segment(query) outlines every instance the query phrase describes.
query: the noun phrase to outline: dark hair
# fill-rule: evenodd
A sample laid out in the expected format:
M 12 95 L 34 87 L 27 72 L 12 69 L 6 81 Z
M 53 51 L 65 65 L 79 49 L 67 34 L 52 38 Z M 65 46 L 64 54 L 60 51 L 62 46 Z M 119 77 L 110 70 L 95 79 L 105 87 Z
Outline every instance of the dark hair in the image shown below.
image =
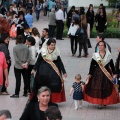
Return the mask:
M 104 6 L 102 2 L 100 5 L 100 6 Z
M 88 10 L 89 12 L 90 10 L 91 6 L 93 9 L 93 5 L 91 4 L 90 3 Z
M 81 16 L 83 14 L 85 14 L 85 8 L 84 7 L 80 7 L 80 12 Z
M 2 35 L 1 33 L 0 39 L 0 43 L 4 43 L 5 39 L 9 37 L 9 33 L 3 33 Z
M 75 10 L 75 13 L 78 14 L 79 14 L 78 10 Z
M 35 44 L 36 43 L 34 38 L 32 37 L 27 37 L 26 40 L 28 40 L 31 44 L 33 47 Z
M 23 39 L 24 40 L 22 36 L 23 35 L 18 35 L 16 38 L 16 44 L 23 43 Z
M 62 118 L 61 113 L 58 107 L 52 106 L 50 107 L 46 110 L 46 118 L 47 116 L 49 120 L 54 120 L 58 119 L 62 120 Z
M 103 43 L 105 48 L 106 48 L 106 44 L 105 41 L 101 41 L 97 43 L 99 44 L 98 45 L 101 43 Z
M 49 30 L 48 28 L 47 28 L 42 29 L 45 30 L 48 34 Z
M 103 42 L 105 38 L 104 34 L 100 33 L 97 35 L 100 39 L 102 39 Z
M 75 10 L 75 6 L 73 6 L 70 8 Z
M 90 3 L 89 8 L 94 6 L 92 5 L 94 4 L 91 4 Z
M 74 26 L 74 24 L 79 24 L 79 20 L 75 18 L 73 18 L 74 22 L 73 24 L 72 22 L 72 26 Z
M 51 43 L 56 43 L 56 40 L 51 38 L 47 41 L 47 43 L 48 47 Z
M 23 23 L 24 30 L 29 29 L 30 28 L 28 24 L 26 22 L 24 25 Z
M 8 118 L 12 118 L 11 114 L 9 110 L 0 110 L 0 116 L 5 115 L 7 119 Z

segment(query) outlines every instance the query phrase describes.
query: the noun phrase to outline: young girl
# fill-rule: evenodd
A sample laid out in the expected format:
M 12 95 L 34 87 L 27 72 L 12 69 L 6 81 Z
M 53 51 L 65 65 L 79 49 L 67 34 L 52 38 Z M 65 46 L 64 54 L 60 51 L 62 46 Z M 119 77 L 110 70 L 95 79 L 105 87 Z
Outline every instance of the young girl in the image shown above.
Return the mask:
M 82 92 L 84 88 L 84 82 L 81 81 L 81 75 L 79 74 L 78 73 L 75 77 L 75 81 L 72 86 L 70 90 L 70 97 L 72 94 L 73 93 L 73 97 L 75 104 L 75 110 L 79 109 L 77 108 L 82 108 L 82 102 L 83 96 L 83 92 Z M 73 92 L 74 91 L 74 94 Z

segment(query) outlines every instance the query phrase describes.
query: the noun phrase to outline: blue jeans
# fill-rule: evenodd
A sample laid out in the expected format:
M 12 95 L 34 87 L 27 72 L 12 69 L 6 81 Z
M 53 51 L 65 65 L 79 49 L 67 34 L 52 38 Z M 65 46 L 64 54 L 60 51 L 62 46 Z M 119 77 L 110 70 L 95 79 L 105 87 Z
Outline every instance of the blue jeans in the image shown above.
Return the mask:
M 39 20 L 40 12 L 40 10 L 36 10 L 36 19 Z

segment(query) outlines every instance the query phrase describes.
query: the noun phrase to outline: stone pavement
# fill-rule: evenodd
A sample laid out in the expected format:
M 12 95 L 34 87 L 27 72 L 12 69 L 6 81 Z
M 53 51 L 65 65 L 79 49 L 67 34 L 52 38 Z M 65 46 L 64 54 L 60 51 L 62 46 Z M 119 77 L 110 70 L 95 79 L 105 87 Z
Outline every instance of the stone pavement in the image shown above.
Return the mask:
M 64 38 L 66 39 L 61 41 L 59 40 L 58 39 L 57 44 L 60 50 L 62 59 L 66 69 L 68 76 L 65 80 L 65 88 L 67 101 L 65 103 L 61 103 L 60 102 L 59 107 L 62 113 L 63 119 L 64 120 L 114 120 L 119 120 L 120 108 L 120 104 L 112 105 L 110 105 L 101 110 L 99 110 L 97 109 L 97 105 L 94 105 L 83 101 L 83 107 L 82 109 L 74 110 L 74 105 L 73 100 L 71 96 L 69 96 L 69 91 L 71 86 L 74 81 L 74 77 L 76 73 L 80 73 L 82 75 L 82 79 L 84 82 L 88 73 L 90 63 L 92 55 L 94 51 L 95 43 L 96 45 L 96 41 L 95 39 L 91 39 L 92 47 L 93 48 L 89 49 L 89 54 L 88 58 L 78 58 L 76 57 L 78 54 L 78 50 L 75 57 L 73 57 L 71 55 L 70 45 L 70 41 L 68 38 Z M 22 113 L 28 98 L 26 98 L 22 96 L 23 92 L 23 80 L 22 82 L 20 96 L 20 98 L 10 98 L 9 94 L 8 96 L 1 95 L 0 98 L 0 109 L 8 109 L 11 111 L 13 118 L 13 120 L 19 120 L 20 117 Z M 13 94 L 15 89 L 15 83 L 14 70 L 13 68 L 14 64 L 13 53 L 12 51 L 15 44 L 15 40 L 11 40 L 10 42 L 10 46 L 9 47 L 12 60 L 12 65 L 10 70 L 9 79 L 9 83 L 8 92 L 11 94 Z M 106 40 L 110 45 L 112 48 L 112 53 L 114 61 L 114 63 L 118 53 L 116 49 L 116 48 L 120 47 L 120 40 L 116 39 L 106 39 Z M 41 34 L 41 31 L 43 28 L 48 26 L 47 18 L 44 19 L 46 20 L 41 20 L 37 22 L 35 20 L 34 25 L 34 26 L 38 28 Z

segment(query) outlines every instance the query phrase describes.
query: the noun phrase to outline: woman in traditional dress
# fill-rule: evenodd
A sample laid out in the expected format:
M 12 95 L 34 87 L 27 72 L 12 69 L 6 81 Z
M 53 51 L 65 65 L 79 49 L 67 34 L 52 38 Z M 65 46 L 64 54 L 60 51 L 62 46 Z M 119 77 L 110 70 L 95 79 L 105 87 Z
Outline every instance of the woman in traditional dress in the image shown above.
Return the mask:
M 32 71 L 33 74 L 36 70 L 37 72 L 36 71 L 35 82 L 35 87 L 36 91 L 42 86 L 46 86 L 50 88 L 52 92 L 51 97 L 51 102 L 62 102 L 66 101 L 64 88 L 64 84 L 62 78 L 61 71 L 64 75 L 64 77 L 68 77 L 67 76 L 64 66 L 62 62 L 58 48 L 56 46 L 56 41 L 53 39 L 49 39 L 46 43 L 46 45 L 43 45 L 42 49 L 41 47 L 41 53 L 40 53 L 36 63 Z
M 113 82 L 113 78 L 116 77 L 116 73 L 115 70 L 111 53 L 107 50 L 105 49 L 106 47 L 106 45 L 104 41 L 100 41 L 99 44 L 99 51 L 93 54 L 93 55 L 92 59 L 88 76 L 86 80 L 86 84 L 84 94 L 84 100 L 89 102 L 93 104 L 97 104 L 99 105 L 98 108 L 101 109 L 103 108 L 103 105 L 116 104 L 119 102 L 118 93 L 118 92 L 114 86 Z

